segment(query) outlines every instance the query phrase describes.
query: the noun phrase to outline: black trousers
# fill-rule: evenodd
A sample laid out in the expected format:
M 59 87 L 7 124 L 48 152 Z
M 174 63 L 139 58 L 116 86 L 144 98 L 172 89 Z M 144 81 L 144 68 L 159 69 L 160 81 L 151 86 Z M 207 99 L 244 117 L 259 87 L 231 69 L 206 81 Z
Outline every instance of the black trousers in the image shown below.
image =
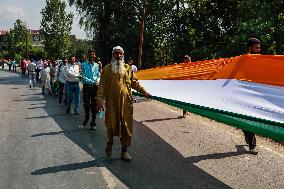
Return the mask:
M 26 72 L 26 69 L 22 69 L 22 76 L 24 76 Z
M 96 107 L 97 104 L 96 101 L 98 86 L 96 85 L 91 85 L 83 84 L 83 91 L 82 89 L 83 95 L 83 104 L 85 112 L 85 117 L 89 117 L 91 110 L 92 115 L 92 119 L 95 119 L 96 117 L 97 112 Z
M 251 149 L 256 146 L 256 139 L 255 134 L 249 131 L 243 130 L 242 130 L 244 134 L 246 143 L 248 144 L 250 149 Z
M 59 98 L 59 104 L 61 104 L 63 95 L 63 91 L 65 90 L 65 103 L 67 103 L 67 92 L 66 87 L 64 83 L 59 82 L 58 92 Z
M 35 69 L 36 75 L 36 81 L 40 80 L 39 79 L 39 74 L 41 70 L 42 69 Z

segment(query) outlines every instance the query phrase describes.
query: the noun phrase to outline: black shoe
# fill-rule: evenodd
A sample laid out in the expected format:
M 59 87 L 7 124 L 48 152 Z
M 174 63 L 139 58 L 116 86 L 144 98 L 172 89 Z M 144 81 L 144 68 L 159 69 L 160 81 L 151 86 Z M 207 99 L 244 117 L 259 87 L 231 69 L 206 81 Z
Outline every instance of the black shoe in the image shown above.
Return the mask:
M 258 151 L 256 147 L 257 146 L 253 147 L 249 149 L 251 154 L 256 155 L 258 154 Z
M 187 111 L 183 110 L 183 117 L 186 117 L 188 113 Z
M 74 112 L 74 115 L 79 115 L 79 112 Z
M 66 113 L 69 114 L 70 112 L 70 107 L 67 107 L 66 109 Z

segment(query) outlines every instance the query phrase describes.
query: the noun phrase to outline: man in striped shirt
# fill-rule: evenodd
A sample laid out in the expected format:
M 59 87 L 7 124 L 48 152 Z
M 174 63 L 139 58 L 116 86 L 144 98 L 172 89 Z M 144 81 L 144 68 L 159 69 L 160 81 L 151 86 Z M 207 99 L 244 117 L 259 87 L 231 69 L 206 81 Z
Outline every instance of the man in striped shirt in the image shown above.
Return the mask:
M 35 74 L 36 69 L 36 65 L 33 60 L 28 66 L 27 68 L 29 72 L 29 85 L 30 89 L 33 84 L 33 87 L 35 87 L 36 79 L 36 72 Z

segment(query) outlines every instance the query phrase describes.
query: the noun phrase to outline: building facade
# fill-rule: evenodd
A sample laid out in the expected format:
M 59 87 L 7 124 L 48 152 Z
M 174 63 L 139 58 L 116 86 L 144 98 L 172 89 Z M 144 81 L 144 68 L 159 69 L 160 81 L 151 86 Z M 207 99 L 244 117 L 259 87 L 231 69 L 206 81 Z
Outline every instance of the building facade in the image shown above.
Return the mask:
M 29 29 L 28 31 L 31 36 L 32 40 L 33 46 L 43 46 L 42 41 L 40 34 L 40 30 L 35 30 Z M 5 30 L 0 30 L 0 50 L 6 50 L 7 46 L 7 42 L 6 37 L 9 31 Z

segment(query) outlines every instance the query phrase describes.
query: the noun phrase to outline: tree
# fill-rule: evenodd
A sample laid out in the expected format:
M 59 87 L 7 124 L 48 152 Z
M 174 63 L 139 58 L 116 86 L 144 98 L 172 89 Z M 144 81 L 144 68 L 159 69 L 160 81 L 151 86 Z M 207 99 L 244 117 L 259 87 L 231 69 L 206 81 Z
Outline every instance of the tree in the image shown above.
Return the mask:
M 84 56 L 86 56 L 88 51 L 88 50 L 92 48 L 92 44 L 90 40 L 84 39 L 73 39 L 70 47 L 70 52 L 69 50 L 70 54 L 71 54 L 75 55 L 78 60 L 82 61 Z
M 246 42 L 249 37 L 258 37 L 262 42 L 262 52 L 265 54 L 284 54 L 284 39 L 281 37 L 284 32 L 284 18 L 283 14 L 284 2 L 280 0 L 266 0 L 260 1 L 246 0 L 147 0 L 146 8 L 145 26 L 143 50 L 143 68 L 164 65 L 175 62 L 180 62 L 185 54 L 189 54 L 194 61 L 208 59 L 223 57 L 230 57 L 242 54 L 246 51 Z M 69 0 L 70 4 L 75 4 L 81 15 L 81 24 L 85 26 L 86 31 L 93 35 L 93 42 L 99 55 L 106 60 L 111 56 L 110 52 L 112 47 L 119 44 L 125 48 L 126 56 L 131 56 L 137 59 L 138 53 L 139 31 L 139 26 L 141 18 L 142 0 L 137 1 L 129 0 Z
M 81 16 L 80 23 L 84 26 L 86 30 L 93 38 L 93 45 L 94 43 L 97 54 L 101 57 L 103 65 L 104 64 L 108 63 L 111 57 L 111 52 L 113 47 L 119 45 L 125 48 L 126 56 L 138 57 L 139 31 L 140 16 L 141 4 L 139 1 L 125 0 L 124 1 L 118 0 L 96 0 L 92 1 L 86 0 L 69 0 L 70 4 L 75 4 L 75 5 Z
M 12 56 L 15 57 L 17 53 L 17 57 L 27 57 L 29 52 L 32 50 L 32 39 L 30 33 L 29 33 L 26 25 L 19 19 L 18 18 L 14 24 L 14 26 L 10 31 L 7 36 L 7 50 L 11 52 Z
M 41 11 L 42 17 L 41 23 L 40 32 L 44 39 L 43 42 L 45 51 L 49 57 L 56 58 L 61 58 L 67 54 L 68 49 L 70 45 L 70 39 L 69 34 L 70 36 L 73 20 L 73 16 L 70 12 L 68 15 L 65 11 L 66 5 L 65 1 L 57 0 L 46 0 L 46 4 L 45 8 Z

